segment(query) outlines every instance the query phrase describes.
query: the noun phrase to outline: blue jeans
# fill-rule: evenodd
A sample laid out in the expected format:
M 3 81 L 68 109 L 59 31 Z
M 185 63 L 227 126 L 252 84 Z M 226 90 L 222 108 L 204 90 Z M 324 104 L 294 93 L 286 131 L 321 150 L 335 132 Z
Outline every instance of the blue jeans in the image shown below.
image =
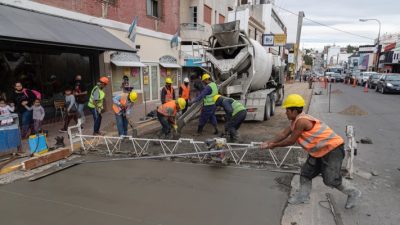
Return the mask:
M 21 113 L 21 132 L 22 137 L 26 137 L 28 134 L 29 129 L 32 122 L 33 111 L 27 110 Z
M 116 113 L 116 123 L 118 131 L 119 136 L 124 135 L 126 136 L 127 135 L 128 125 L 128 121 L 125 115 L 117 115 Z
M 84 124 L 85 122 L 84 108 L 85 104 L 83 103 L 78 103 L 77 106 L 78 106 L 77 109 L 78 115 L 81 120 L 81 123 Z
M 90 110 L 93 116 L 94 124 L 93 133 L 95 134 L 99 133 L 100 128 L 101 124 L 102 117 L 101 113 L 100 113 L 94 108 L 90 108 Z

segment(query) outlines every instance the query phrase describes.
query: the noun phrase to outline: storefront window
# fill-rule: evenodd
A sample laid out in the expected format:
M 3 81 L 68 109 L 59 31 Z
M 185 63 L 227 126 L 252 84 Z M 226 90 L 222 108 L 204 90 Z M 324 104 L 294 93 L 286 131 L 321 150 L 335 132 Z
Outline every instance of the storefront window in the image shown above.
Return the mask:
M 173 86 L 175 86 L 176 87 L 178 83 L 178 69 L 174 68 L 166 68 L 161 66 L 160 69 L 160 88 L 164 87 L 165 85 L 165 80 L 168 76 L 169 77 L 173 80 Z
M 124 76 L 128 77 L 129 87 L 135 90 L 141 90 L 141 68 L 139 67 L 122 67 L 114 66 L 113 69 L 112 79 L 113 83 L 112 82 L 113 88 L 113 92 L 117 92 L 122 90 L 122 84 L 124 81 Z

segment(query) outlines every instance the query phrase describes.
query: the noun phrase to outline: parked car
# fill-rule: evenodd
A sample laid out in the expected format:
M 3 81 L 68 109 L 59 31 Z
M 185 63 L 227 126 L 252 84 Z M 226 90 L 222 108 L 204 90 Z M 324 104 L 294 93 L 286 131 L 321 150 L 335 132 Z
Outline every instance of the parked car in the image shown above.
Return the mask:
M 371 75 L 376 74 L 378 73 L 374 72 L 361 72 L 359 76 L 357 78 L 357 84 L 363 86 L 365 86 L 365 84 L 368 80 Z
M 378 82 L 376 87 L 376 91 L 382 93 L 382 94 L 391 92 L 392 93 L 400 93 L 400 74 L 390 73 L 386 73 L 388 74 L 383 74 L 379 81 Z
M 375 89 L 377 85 L 377 84 L 382 76 L 382 74 L 374 74 L 370 76 L 368 80 L 368 88 L 373 89 Z
M 344 79 L 341 74 L 337 73 L 334 73 L 330 75 L 329 81 L 332 82 L 336 82 L 334 81 L 339 82 L 343 82 Z

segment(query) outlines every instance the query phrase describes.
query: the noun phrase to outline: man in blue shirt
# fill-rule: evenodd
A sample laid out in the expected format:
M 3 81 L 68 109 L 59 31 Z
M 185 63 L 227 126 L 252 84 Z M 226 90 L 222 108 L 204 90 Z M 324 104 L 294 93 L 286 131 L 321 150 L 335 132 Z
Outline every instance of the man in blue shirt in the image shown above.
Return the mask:
M 218 88 L 214 81 L 213 83 L 209 74 L 203 74 L 202 78 L 202 82 L 206 85 L 199 95 L 193 100 L 189 102 L 189 104 L 193 104 L 201 100 L 203 100 L 203 106 L 200 117 L 199 122 L 197 133 L 198 137 L 202 134 L 203 128 L 209 120 L 214 127 L 214 134 L 218 134 L 217 123 L 216 117 L 215 114 L 216 106 L 213 97 L 218 94 Z

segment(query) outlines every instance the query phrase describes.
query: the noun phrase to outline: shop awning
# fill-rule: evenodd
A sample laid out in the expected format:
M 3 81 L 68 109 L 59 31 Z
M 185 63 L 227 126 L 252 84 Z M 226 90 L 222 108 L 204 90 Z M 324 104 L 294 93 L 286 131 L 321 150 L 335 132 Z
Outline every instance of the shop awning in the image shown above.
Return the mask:
M 112 50 L 132 52 L 136 52 L 136 50 L 120 40 L 105 30 L 100 26 L 74 20 L 23 9 L 4 5 L 0 5 L 0 40 L 11 41 L 44 45 L 59 46 L 97 50 L 103 51 Z
M 111 61 L 114 65 L 122 67 L 146 67 L 146 65 L 140 62 L 140 58 L 137 54 L 128 52 L 118 52 L 111 55 Z
M 172 63 L 160 63 L 161 66 L 167 68 L 180 68 L 182 67 L 178 64 Z

